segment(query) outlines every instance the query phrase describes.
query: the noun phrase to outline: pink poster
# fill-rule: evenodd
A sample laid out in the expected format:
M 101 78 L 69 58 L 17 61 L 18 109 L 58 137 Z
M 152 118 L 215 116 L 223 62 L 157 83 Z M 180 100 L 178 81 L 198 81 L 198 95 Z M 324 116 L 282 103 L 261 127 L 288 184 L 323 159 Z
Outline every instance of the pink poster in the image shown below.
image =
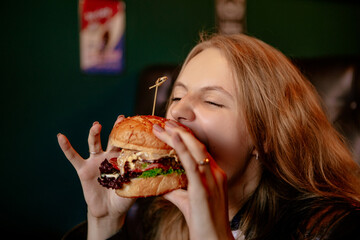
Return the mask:
M 101 74 L 105 73 L 114 74 L 122 72 L 124 65 L 124 51 L 125 29 L 125 6 L 124 2 L 116 0 L 79 0 L 80 28 L 80 60 L 81 70 L 86 73 L 90 73 Z

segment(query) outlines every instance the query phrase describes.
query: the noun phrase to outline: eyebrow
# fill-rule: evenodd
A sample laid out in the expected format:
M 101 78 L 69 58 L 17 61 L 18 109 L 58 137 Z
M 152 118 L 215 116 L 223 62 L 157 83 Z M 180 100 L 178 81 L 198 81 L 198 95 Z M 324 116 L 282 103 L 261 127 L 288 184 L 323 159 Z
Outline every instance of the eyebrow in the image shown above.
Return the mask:
M 233 97 L 230 93 L 220 86 L 219 86 L 213 85 L 215 86 L 208 86 L 201 88 L 201 91 L 205 91 L 203 92 L 210 91 L 217 91 L 222 93 L 226 95 L 232 99 L 233 99 Z M 185 89 L 185 90 L 189 90 L 188 89 L 183 83 L 175 82 L 174 87 L 174 88 L 177 87 L 181 87 Z

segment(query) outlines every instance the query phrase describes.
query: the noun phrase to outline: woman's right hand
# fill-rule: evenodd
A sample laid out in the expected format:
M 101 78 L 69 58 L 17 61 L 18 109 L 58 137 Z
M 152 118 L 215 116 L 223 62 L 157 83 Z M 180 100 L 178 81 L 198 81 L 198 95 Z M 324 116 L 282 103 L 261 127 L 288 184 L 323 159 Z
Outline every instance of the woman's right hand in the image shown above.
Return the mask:
M 115 190 L 110 190 L 100 185 L 97 180 L 100 174 L 99 169 L 100 163 L 107 158 L 108 160 L 113 157 L 118 157 L 119 149 L 108 144 L 106 151 L 103 151 L 101 144 L 100 134 L 102 126 L 98 122 L 94 122 L 92 127 L 90 129 L 88 140 L 90 157 L 87 159 L 82 158 L 73 148 L 65 135 L 58 134 L 58 142 L 62 150 L 66 157 L 74 167 L 80 179 L 85 199 L 88 206 L 88 239 L 104 239 L 109 237 L 116 233 L 122 226 L 125 218 L 126 213 L 135 200 L 133 199 L 122 198 L 116 195 Z M 115 123 L 116 124 L 124 119 L 124 116 L 119 116 Z

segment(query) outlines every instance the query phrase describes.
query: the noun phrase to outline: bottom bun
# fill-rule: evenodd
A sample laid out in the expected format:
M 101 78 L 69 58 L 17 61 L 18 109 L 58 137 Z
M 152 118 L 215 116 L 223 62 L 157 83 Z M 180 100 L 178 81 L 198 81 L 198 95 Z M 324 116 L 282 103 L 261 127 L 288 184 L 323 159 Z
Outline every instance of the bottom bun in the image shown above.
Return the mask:
M 144 197 L 155 196 L 161 195 L 176 189 L 183 188 L 187 186 L 187 179 L 185 174 L 180 175 L 176 173 L 173 173 L 165 176 L 161 175 L 155 177 L 147 178 L 136 178 L 131 180 L 130 183 L 124 184 L 121 189 L 116 189 L 116 194 L 121 197 L 134 198 Z

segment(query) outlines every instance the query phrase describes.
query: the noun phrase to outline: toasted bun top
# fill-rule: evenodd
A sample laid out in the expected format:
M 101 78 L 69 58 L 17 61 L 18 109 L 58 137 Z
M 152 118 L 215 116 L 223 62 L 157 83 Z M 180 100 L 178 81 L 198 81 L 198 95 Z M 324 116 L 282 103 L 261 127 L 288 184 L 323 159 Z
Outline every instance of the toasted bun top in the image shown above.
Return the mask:
M 135 116 L 126 118 L 122 121 L 115 125 L 110 135 L 109 140 L 111 145 L 122 148 L 159 154 L 168 154 L 173 148 L 160 140 L 153 134 L 152 130 L 154 124 L 158 124 L 160 126 L 164 128 L 167 119 L 155 116 Z

